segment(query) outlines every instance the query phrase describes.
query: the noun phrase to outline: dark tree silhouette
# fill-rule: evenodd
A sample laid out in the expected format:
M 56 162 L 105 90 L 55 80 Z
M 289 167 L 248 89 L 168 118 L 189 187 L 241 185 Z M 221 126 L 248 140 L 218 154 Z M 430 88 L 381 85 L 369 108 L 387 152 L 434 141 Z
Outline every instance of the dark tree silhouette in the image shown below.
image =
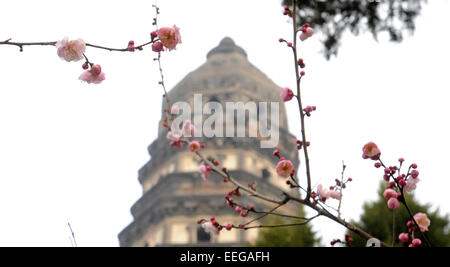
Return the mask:
M 361 32 L 370 31 L 376 41 L 379 32 L 386 32 L 390 35 L 390 40 L 396 42 L 401 42 L 405 31 L 413 33 L 415 28 L 415 19 L 420 13 L 423 4 L 427 0 L 321 0 L 302 0 L 298 2 L 297 15 L 299 18 L 299 26 L 305 23 L 311 24 L 313 28 L 322 32 L 325 37 L 323 41 L 324 47 L 324 54 L 328 60 L 334 54 L 336 57 L 340 44 L 340 40 L 344 32 L 348 30 L 357 36 Z M 282 4 L 285 6 L 292 6 L 292 0 L 283 0 Z

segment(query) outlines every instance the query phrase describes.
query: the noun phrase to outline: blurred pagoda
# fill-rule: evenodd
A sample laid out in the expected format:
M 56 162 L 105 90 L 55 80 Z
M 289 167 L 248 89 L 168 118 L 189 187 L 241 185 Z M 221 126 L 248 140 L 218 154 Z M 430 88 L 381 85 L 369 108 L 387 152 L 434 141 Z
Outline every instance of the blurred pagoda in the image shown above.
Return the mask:
M 226 205 L 224 197 L 225 193 L 233 189 L 229 183 L 224 183 L 222 178 L 214 172 L 205 183 L 198 170 L 200 159 L 186 148 L 178 149 L 170 146 L 166 137 L 167 129 L 161 125 L 165 116 L 164 110 L 168 108 L 163 99 L 162 116 L 158 137 L 148 148 L 151 159 L 139 171 L 139 180 L 143 189 L 143 196 L 130 208 L 134 221 L 119 234 L 120 246 L 242 246 L 253 242 L 257 237 L 259 229 L 222 231 L 218 237 L 211 236 L 196 222 L 201 218 L 209 219 L 213 215 L 221 224 L 230 223 L 237 225 L 251 219 L 251 212 L 247 218 L 242 218 L 231 208 Z M 207 54 L 207 61 L 196 70 L 190 73 L 177 84 L 169 93 L 171 103 L 182 101 L 189 102 L 192 108 L 194 94 L 202 94 L 203 103 L 214 101 L 219 102 L 225 107 L 225 102 L 279 102 L 279 140 L 277 149 L 296 166 L 300 164 L 295 143 L 296 137 L 288 132 L 287 118 L 284 103 L 280 101 L 280 88 L 265 75 L 248 61 L 246 52 L 230 38 L 226 37 L 219 44 Z M 240 137 L 209 137 L 195 138 L 206 144 L 206 148 L 202 150 L 202 154 L 220 161 L 221 165 L 226 166 L 230 174 L 245 185 L 254 181 L 258 190 L 282 198 L 280 189 L 289 190 L 284 179 L 279 178 L 274 170 L 278 160 L 272 154 L 274 148 L 260 148 L 260 138 Z M 274 207 L 243 194 L 237 200 L 241 203 L 250 203 L 260 210 L 265 210 Z M 295 210 L 292 206 L 284 206 L 278 210 L 287 212 Z M 248 115 L 245 124 L 248 126 Z

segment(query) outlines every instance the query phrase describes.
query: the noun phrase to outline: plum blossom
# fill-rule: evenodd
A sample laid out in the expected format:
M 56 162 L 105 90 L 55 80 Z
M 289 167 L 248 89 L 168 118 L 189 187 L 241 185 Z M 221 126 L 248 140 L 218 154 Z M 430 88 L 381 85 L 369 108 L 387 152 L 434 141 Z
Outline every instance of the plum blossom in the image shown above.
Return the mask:
M 414 179 L 418 178 L 419 174 L 420 173 L 416 170 L 412 170 L 410 174 L 413 179 Z
M 381 154 L 381 152 L 375 143 L 371 142 L 370 142 L 363 146 L 363 158 L 365 159 L 369 158 L 373 160 L 378 160 Z
M 276 171 L 279 176 L 286 178 L 290 176 L 294 168 L 292 162 L 289 160 L 283 159 L 279 161 L 276 167 Z
M 210 166 L 200 165 L 199 170 L 201 174 L 202 179 L 205 181 L 209 178 L 210 174 L 210 170 L 211 170 Z
M 310 25 L 308 24 L 304 24 L 301 29 L 302 33 L 300 36 L 300 40 L 303 41 L 304 41 L 309 38 L 314 34 L 314 29 L 310 27 Z
M 178 134 L 171 131 L 169 131 L 166 136 L 167 139 L 171 141 L 176 141 L 181 138 L 180 137 Z
M 419 212 L 414 215 L 414 220 L 416 221 L 420 228 L 420 231 L 423 232 L 428 231 L 428 227 L 430 226 L 430 220 L 425 213 L 423 213 Z
M 418 178 L 414 178 L 416 179 L 409 179 L 406 181 L 406 185 L 404 186 L 404 190 L 409 193 L 413 192 L 416 189 L 417 185 L 417 183 L 421 180 Z
M 286 87 L 284 88 L 280 88 L 280 98 L 285 102 L 290 101 L 294 96 L 294 95 L 291 89 Z
M 205 231 L 206 232 L 215 236 L 218 236 L 220 232 L 218 228 L 213 225 L 213 223 L 209 222 L 204 222 L 202 225 L 202 227 Z
M 169 49 L 169 51 L 175 49 L 178 43 L 181 43 L 181 38 L 180 34 L 179 29 L 175 24 L 173 27 L 166 27 L 160 28 L 158 32 L 158 36 L 163 46 Z
M 196 152 L 200 150 L 201 146 L 199 141 L 195 140 L 193 141 L 191 141 L 188 146 L 189 150 L 192 152 Z
M 156 52 L 160 52 L 164 50 L 164 47 L 162 43 L 160 42 L 156 42 L 152 44 L 152 51 Z
M 416 238 L 412 240 L 412 244 L 414 247 L 418 247 L 422 245 L 422 241 L 420 239 Z
M 334 190 L 330 190 L 328 193 L 328 196 L 331 198 L 339 200 L 341 200 L 342 196 L 341 193 L 333 189 Z
M 78 61 L 84 58 L 83 54 L 85 51 L 86 46 L 84 41 L 82 39 L 72 40 L 70 42 L 66 36 L 63 40 L 56 42 L 57 53 L 60 58 L 69 62 L 72 61 Z
M 392 198 L 397 198 L 397 192 L 395 190 L 388 188 L 390 189 L 386 189 L 383 194 L 386 199 L 388 200 Z
M 171 108 L 171 114 L 176 115 L 180 114 L 179 113 L 179 107 L 175 105 L 174 104 Z
M 193 136 L 194 132 L 194 126 L 190 120 L 185 120 L 182 127 L 183 132 L 183 136 L 188 137 L 189 137 Z
M 317 187 L 317 195 L 318 193 L 320 200 L 321 198 L 321 201 L 325 202 L 329 197 L 329 191 L 327 189 L 323 188 L 323 185 L 321 184 L 320 183 Z
M 398 210 L 396 209 L 400 208 L 400 203 L 397 198 L 393 198 L 393 197 L 389 199 L 387 203 L 388 208 L 392 210 Z
M 404 243 L 410 242 L 409 241 L 409 235 L 406 233 L 401 233 L 398 238 L 399 238 L 400 241 Z
M 100 65 L 96 64 L 94 64 L 91 68 L 90 70 L 87 70 L 82 73 L 79 77 L 79 79 L 88 83 L 88 84 L 92 83 L 97 84 L 101 83 L 105 78 L 105 74 L 102 72 L 101 67 Z

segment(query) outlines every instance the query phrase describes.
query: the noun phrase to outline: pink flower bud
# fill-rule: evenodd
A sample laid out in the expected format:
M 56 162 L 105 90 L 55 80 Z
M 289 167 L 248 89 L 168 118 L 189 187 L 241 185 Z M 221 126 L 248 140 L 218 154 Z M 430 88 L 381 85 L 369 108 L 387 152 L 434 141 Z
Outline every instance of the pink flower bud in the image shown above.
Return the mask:
M 226 228 L 226 230 L 230 231 L 232 228 L 232 224 L 227 224 L 225 228 Z
M 155 31 L 153 31 L 153 33 L 152 31 L 150 35 L 151 37 L 152 42 L 158 35 L 159 34 Z
M 416 163 L 413 163 L 412 165 L 411 163 L 411 167 L 414 169 L 416 169 L 418 167 Z
M 418 247 L 422 245 L 422 241 L 420 239 L 416 238 L 412 240 L 412 244 L 414 247 Z
M 237 206 L 235 209 L 235 210 L 237 213 L 241 213 L 242 210 L 241 207 Z
M 135 51 L 134 41 L 132 40 L 130 40 L 127 47 L 128 51 L 133 51 L 131 52 Z
M 100 74 L 101 72 L 101 66 L 97 64 L 94 64 L 91 69 L 91 71 L 92 75 L 96 76 Z
M 406 233 L 401 233 L 398 238 L 399 238 L 400 241 L 404 243 L 410 242 L 409 241 L 409 235 Z
M 97 64 L 94 64 L 91 68 L 91 70 L 87 70 L 82 73 L 79 77 L 79 79 L 86 82 L 90 84 L 91 83 L 97 84 L 102 82 L 105 78 L 105 74 L 103 72 L 102 73 L 101 66 Z
M 406 160 L 404 158 L 400 158 L 397 160 L 401 163 L 402 163 Z
M 280 88 L 280 98 L 285 102 L 290 101 L 294 96 L 294 94 L 291 89 L 290 89 L 286 87 L 284 88 Z
M 419 172 L 416 170 L 412 170 L 411 173 L 410 172 L 412 178 L 414 179 L 418 177 L 419 176 Z
M 302 30 L 302 34 L 300 36 L 300 40 L 303 41 L 304 41 L 309 38 L 314 34 L 314 29 L 311 28 L 311 27 L 304 25 L 301 30 Z
M 375 168 L 379 168 L 383 165 L 379 162 L 377 162 L 374 164 Z
M 152 44 L 152 51 L 156 52 L 160 52 L 164 50 L 163 44 L 160 42 L 156 42 Z
M 273 151 L 273 155 L 279 157 L 280 157 L 280 153 L 278 149 L 277 149 Z
M 409 220 L 406 225 L 409 229 L 410 228 L 414 226 L 414 222 L 410 220 L 410 222 Z

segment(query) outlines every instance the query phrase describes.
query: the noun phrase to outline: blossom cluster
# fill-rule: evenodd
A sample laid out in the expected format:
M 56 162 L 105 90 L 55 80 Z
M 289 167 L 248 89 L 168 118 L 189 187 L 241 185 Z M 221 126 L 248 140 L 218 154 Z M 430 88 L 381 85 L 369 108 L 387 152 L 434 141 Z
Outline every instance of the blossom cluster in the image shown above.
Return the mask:
M 363 146 L 363 159 L 371 159 L 377 161 L 374 165 L 375 168 L 384 168 L 383 175 L 384 180 L 389 183 L 383 193 L 383 195 L 387 201 L 387 207 L 392 210 L 396 210 L 399 209 L 402 203 L 406 206 L 406 200 L 404 196 L 405 193 L 412 193 L 416 188 L 419 181 L 419 176 L 418 165 L 415 163 L 410 164 L 405 174 L 400 172 L 405 161 L 404 158 L 398 158 L 399 166 L 386 166 L 381 160 L 381 151 L 375 143 L 370 142 Z M 398 236 L 400 241 L 405 243 L 412 242 L 408 245 L 411 247 L 417 247 L 422 244 L 420 239 L 414 237 L 414 231 L 418 230 L 422 232 L 428 231 L 431 222 L 430 221 L 426 214 L 419 212 L 414 215 L 412 220 L 407 222 L 408 233 L 402 233 Z
M 68 62 L 75 61 L 79 61 L 83 59 L 87 60 L 83 63 L 82 67 L 85 71 L 79 76 L 79 79 L 90 84 L 91 83 L 98 84 L 105 80 L 105 75 L 100 65 L 91 63 L 85 55 L 86 48 L 86 44 L 83 39 L 70 40 L 66 37 L 55 44 L 57 51 L 57 55 L 63 60 Z M 157 31 L 155 31 L 150 34 L 152 46 L 152 50 L 156 52 L 161 52 L 166 48 L 170 51 L 176 48 L 176 47 L 181 41 L 181 37 L 179 29 L 175 24 L 173 27 L 165 27 L 161 28 Z M 136 48 L 134 40 L 129 40 L 127 47 L 124 51 L 134 52 L 135 49 L 142 50 L 144 45 L 138 46 Z M 113 49 L 105 48 L 111 50 Z

